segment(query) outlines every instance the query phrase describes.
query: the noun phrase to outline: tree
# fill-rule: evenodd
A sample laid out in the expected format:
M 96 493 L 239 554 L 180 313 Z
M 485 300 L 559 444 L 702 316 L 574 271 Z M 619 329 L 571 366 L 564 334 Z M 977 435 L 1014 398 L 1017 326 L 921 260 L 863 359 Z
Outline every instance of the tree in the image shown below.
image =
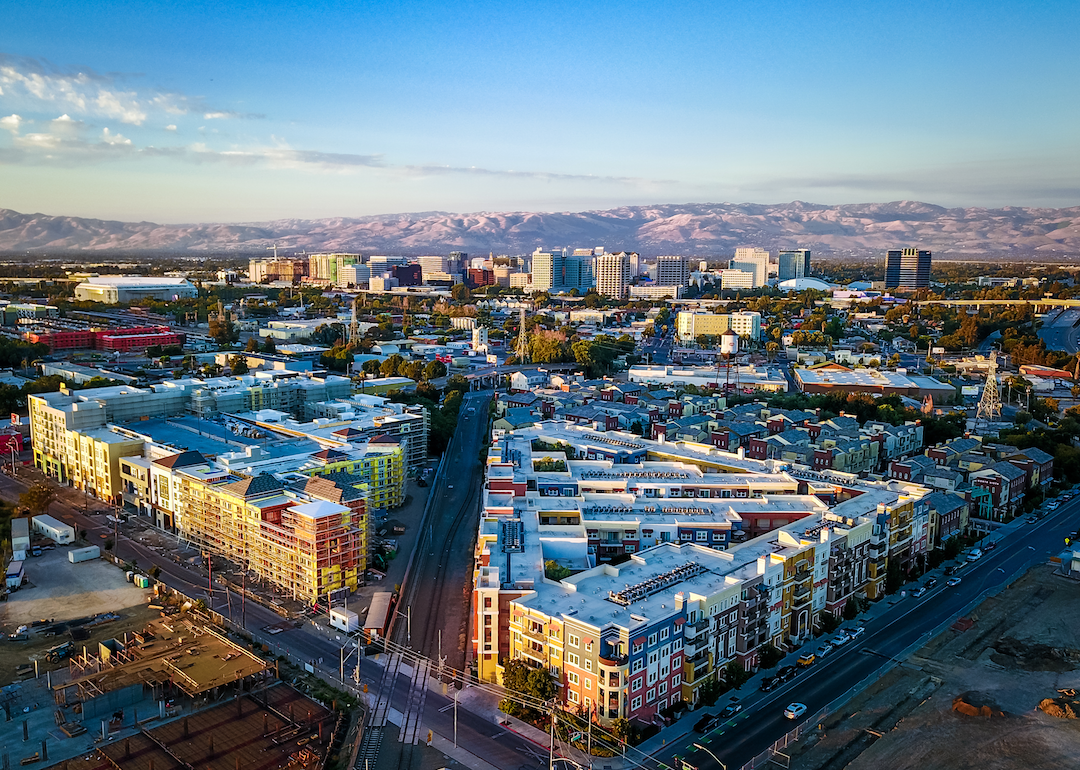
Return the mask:
M 724 667 L 723 672 L 724 681 L 734 689 L 738 689 L 751 677 L 751 673 L 744 668 L 738 661 L 731 661 Z
M 774 644 L 768 643 L 761 648 L 760 653 L 760 668 L 765 669 L 769 669 L 774 667 L 783 659 L 784 655 Z
M 893 558 L 888 560 L 884 590 L 886 594 L 893 594 L 901 588 L 903 580 L 898 559 Z
M 424 368 L 424 379 L 431 380 L 440 378 L 446 376 L 447 372 L 447 367 L 443 362 L 435 360 L 428 363 Z
M 380 372 L 380 361 L 376 359 L 368 359 L 362 363 L 361 368 L 364 373 L 370 375 L 378 375 Z
M 235 355 L 230 357 L 229 364 L 233 375 L 243 375 L 249 373 L 250 369 L 247 363 L 246 357 Z
M 245 352 L 259 352 L 259 345 L 256 337 L 252 335 L 249 339 L 245 347 Z
M 380 373 L 385 377 L 397 376 L 401 367 L 405 364 L 405 358 L 399 354 L 393 354 L 383 361 L 380 366 Z
M 405 364 L 399 370 L 399 374 L 418 382 L 423 378 L 424 364 L 420 361 L 413 361 Z
M 471 298 L 471 290 L 464 283 L 454 285 L 451 289 L 451 296 L 455 301 L 464 302 L 468 302 Z
M 519 716 L 523 718 L 529 718 L 539 714 L 536 710 L 522 706 L 511 694 L 515 694 L 542 701 L 552 700 L 557 693 L 557 685 L 546 669 L 533 667 L 518 657 L 506 662 L 503 675 L 503 686 L 511 695 L 499 702 L 499 709 L 512 716 Z
M 858 616 L 859 610 L 858 604 L 850 597 L 846 603 L 845 603 L 843 611 L 843 618 L 846 620 L 853 620 Z
M 571 570 L 554 560 L 547 560 L 545 563 L 545 577 L 551 580 L 560 581 L 572 574 Z
M 277 351 L 275 338 L 271 336 L 267 336 L 264 341 L 262 348 L 262 352 L 268 354 L 275 354 Z
M 38 514 L 47 512 L 49 506 L 56 498 L 56 491 L 52 486 L 44 482 L 35 482 L 23 493 L 19 496 L 19 505 L 33 513 Z
M 820 612 L 818 617 L 821 628 L 824 633 L 831 633 L 839 627 L 841 621 L 834 613 L 824 610 Z

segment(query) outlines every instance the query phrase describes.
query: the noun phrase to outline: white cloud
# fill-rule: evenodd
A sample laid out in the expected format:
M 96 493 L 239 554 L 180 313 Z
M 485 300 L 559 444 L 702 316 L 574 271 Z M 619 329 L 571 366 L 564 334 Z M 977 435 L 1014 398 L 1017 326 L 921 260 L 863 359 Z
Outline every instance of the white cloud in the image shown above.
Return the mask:
M 0 94 L 10 99 L 26 102 L 31 109 L 41 103 L 56 105 L 76 114 L 114 119 L 129 125 L 142 125 L 152 113 L 173 115 L 188 114 L 205 114 L 206 118 L 260 118 L 264 116 L 218 109 L 206 104 L 202 98 L 170 92 L 139 92 L 122 85 L 118 78 L 102 76 L 92 72 L 67 73 L 56 71 L 37 61 L 7 56 L 0 54 Z
M 177 127 L 174 123 L 169 125 L 165 126 L 165 130 L 173 132 L 177 131 Z
M 0 118 L 0 128 L 10 131 L 14 135 L 18 134 L 20 126 L 25 120 L 17 114 L 12 114 L 2 118 Z M 0 95 L 2 95 L 2 91 L 0 91 Z
M 118 133 L 113 135 L 107 127 L 103 129 L 102 140 L 105 144 L 115 145 L 132 145 L 132 141 L 129 139 Z
M 223 119 L 228 118 L 233 116 L 229 113 L 218 111 L 213 112 L 209 112 L 205 113 L 203 117 L 207 120 L 218 119 Z

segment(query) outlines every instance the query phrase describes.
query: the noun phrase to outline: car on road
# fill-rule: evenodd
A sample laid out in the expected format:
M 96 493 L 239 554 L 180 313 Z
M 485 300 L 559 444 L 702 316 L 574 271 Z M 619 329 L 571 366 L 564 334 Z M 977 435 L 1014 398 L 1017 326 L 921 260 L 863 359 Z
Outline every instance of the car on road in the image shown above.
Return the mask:
M 815 656 L 813 652 L 803 653 L 797 660 L 797 665 L 801 667 L 808 667 L 812 665 L 815 661 Z
M 694 731 L 700 733 L 708 732 L 715 726 L 719 719 L 718 715 L 714 714 L 705 714 L 694 724 Z
M 787 707 L 784 712 L 784 716 L 789 719 L 793 720 L 797 719 L 806 713 L 807 707 L 805 704 L 794 702 Z
M 858 638 L 863 635 L 866 631 L 865 626 L 859 626 L 852 629 L 847 632 L 850 640 L 854 640 Z
M 834 647 L 840 647 L 847 643 L 850 639 L 846 631 L 841 631 L 829 641 Z
M 721 719 L 728 719 L 740 713 L 743 709 L 743 704 L 731 704 L 721 710 L 718 716 Z
M 789 665 L 781 668 L 777 671 L 776 679 L 778 683 L 786 682 L 794 678 L 797 673 L 797 667 Z
M 994 550 L 997 546 L 997 542 L 988 542 L 982 545 L 982 551 L 989 551 Z
M 961 578 L 957 577 L 951 577 L 947 582 L 947 586 L 951 587 L 955 587 L 961 583 Z
M 912 596 L 915 598 L 921 598 L 927 591 L 926 586 L 920 586 L 912 591 Z
M 959 568 L 955 565 L 948 565 L 944 570 L 944 575 L 949 576 L 955 575 Z
M 978 560 L 982 558 L 983 554 L 981 550 L 976 548 L 969 552 L 966 558 L 968 562 L 973 562 Z
M 924 584 L 927 589 L 931 589 L 937 585 L 939 581 L 936 577 L 932 577 L 927 579 Z
M 823 658 L 835 649 L 834 645 L 830 642 L 826 641 L 823 645 L 819 647 L 816 653 L 816 658 Z
M 761 681 L 760 686 L 761 692 L 768 692 L 775 688 L 779 684 L 781 683 L 778 676 L 776 677 L 764 677 Z

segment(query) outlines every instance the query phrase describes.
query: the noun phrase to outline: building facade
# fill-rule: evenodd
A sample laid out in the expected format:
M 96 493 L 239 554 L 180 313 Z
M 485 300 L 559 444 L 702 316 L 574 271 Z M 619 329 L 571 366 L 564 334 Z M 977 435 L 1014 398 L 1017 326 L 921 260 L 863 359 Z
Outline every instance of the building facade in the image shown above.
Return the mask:
M 932 256 L 931 251 L 910 248 L 887 251 L 885 263 L 885 288 L 890 289 L 915 290 L 929 287 L 930 283 Z
M 795 249 L 793 250 L 780 250 L 778 256 L 778 282 L 807 277 L 811 274 L 811 253 L 809 249 Z

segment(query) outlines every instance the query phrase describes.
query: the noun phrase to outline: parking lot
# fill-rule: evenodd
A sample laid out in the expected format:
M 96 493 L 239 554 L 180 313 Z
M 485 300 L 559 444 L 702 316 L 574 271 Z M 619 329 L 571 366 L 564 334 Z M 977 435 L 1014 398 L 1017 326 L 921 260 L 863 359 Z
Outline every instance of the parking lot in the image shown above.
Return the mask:
M 126 582 L 125 573 L 114 565 L 100 559 L 75 564 L 69 563 L 67 554 L 71 547 L 59 547 L 38 557 L 30 557 L 24 562 L 28 583 L 10 595 L 7 602 L 0 603 L 0 629 L 9 634 L 19 626 L 40 619 L 62 621 L 104 612 L 115 611 L 136 605 L 146 604 L 147 591 Z

